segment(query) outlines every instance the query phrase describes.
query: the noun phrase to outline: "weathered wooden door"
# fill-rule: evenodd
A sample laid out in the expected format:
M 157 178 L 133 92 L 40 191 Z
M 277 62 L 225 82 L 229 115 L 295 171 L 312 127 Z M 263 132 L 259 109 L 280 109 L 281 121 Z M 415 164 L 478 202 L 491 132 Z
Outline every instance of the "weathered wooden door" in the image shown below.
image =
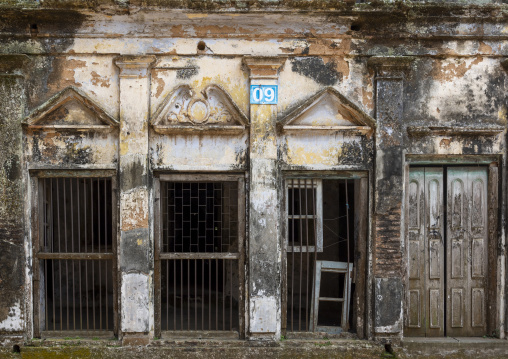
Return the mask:
M 407 204 L 408 208 L 408 269 L 409 285 L 406 297 L 406 335 L 411 336 L 481 336 L 486 334 L 486 304 L 488 259 L 487 242 L 488 237 L 487 224 L 487 169 L 483 167 L 462 167 L 434 168 L 427 167 L 410 169 Z
M 446 335 L 451 336 L 481 336 L 486 334 L 486 282 L 488 265 L 487 244 L 488 235 L 487 226 L 487 169 L 476 167 L 466 168 L 448 168 L 447 174 L 448 178 L 447 193 L 448 204 L 447 237 L 447 322 Z
M 410 171 L 408 204 L 409 214 L 408 222 L 409 286 L 406 302 L 407 316 L 406 334 L 410 336 L 444 336 L 444 330 L 444 242 L 443 189 L 443 168 L 414 168 Z

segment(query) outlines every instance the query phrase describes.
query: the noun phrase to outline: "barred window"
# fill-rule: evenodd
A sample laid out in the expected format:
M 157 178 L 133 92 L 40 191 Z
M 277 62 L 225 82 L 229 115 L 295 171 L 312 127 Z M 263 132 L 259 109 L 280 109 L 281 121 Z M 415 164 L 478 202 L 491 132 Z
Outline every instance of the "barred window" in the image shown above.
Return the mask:
M 111 178 L 101 177 L 71 178 L 55 177 L 37 179 L 38 208 L 37 235 L 34 243 L 35 255 L 34 272 L 35 284 L 34 293 L 37 298 L 35 312 L 36 332 L 37 336 L 44 335 L 58 336 L 58 332 L 66 332 L 65 337 L 70 332 L 93 336 L 102 335 L 112 336 L 116 331 L 115 317 L 116 307 L 116 265 L 115 226 L 113 222 L 113 195 Z
M 168 176 L 160 179 L 160 223 L 159 248 L 157 252 L 158 302 L 158 322 L 163 336 L 172 332 L 199 331 L 229 332 L 235 337 L 241 333 L 242 322 L 243 282 L 243 257 L 244 219 L 243 178 L 234 177 L 200 176 Z

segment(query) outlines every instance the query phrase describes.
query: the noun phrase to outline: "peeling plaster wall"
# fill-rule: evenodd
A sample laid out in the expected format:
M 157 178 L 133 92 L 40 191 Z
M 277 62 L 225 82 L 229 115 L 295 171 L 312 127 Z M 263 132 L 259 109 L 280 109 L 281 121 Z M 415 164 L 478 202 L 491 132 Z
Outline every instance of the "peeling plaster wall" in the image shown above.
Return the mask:
M 294 168 L 311 168 L 317 170 L 328 170 L 332 169 L 337 170 L 343 169 L 358 170 L 365 170 L 369 169 L 372 162 L 372 142 L 359 136 L 348 136 L 341 133 L 336 134 L 316 135 L 286 135 L 283 140 L 285 143 L 283 146 L 282 159 L 287 166 Z
M 23 78 L 19 70 L 20 62 L 22 65 L 23 57 L 12 57 L 2 58 L 0 85 L 0 96 L 1 100 L 0 113 L 0 304 L 0 332 L 6 332 L 12 334 L 23 334 L 25 316 L 22 309 L 25 301 L 24 294 L 26 289 L 24 277 L 25 273 L 24 237 L 23 228 L 23 183 L 22 154 L 22 139 L 20 129 L 20 124 L 25 108 L 25 93 L 23 85 Z
M 39 167 L 44 165 L 63 166 L 81 165 L 114 166 L 118 161 L 118 135 L 114 133 L 107 134 L 99 133 L 86 133 L 80 134 L 55 132 L 29 131 L 26 138 L 25 153 L 26 159 L 30 166 Z
M 375 213 L 370 222 L 369 250 L 374 250 L 373 268 L 364 268 L 376 278 L 367 284 L 367 293 L 373 293 L 374 313 L 366 319 L 368 326 L 377 328 L 377 335 L 401 335 L 403 320 L 405 254 L 403 228 L 403 163 L 405 155 L 468 155 L 493 154 L 505 157 L 505 134 L 475 137 L 460 135 L 408 136 L 407 126 L 507 126 L 506 75 L 499 62 L 508 50 L 503 6 L 471 7 L 450 16 L 448 5 L 393 8 L 389 4 L 351 8 L 347 13 L 322 7 L 327 11 L 235 11 L 236 2 L 225 12 L 129 8 L 107 7 L 92 9 L 69 10 L 63 1 L 60 10 L 21 10 L 14 8 L 0 13 L 1 54 L 26 54 L 31 62 L 23 68 L 24 80 L 1 80 L 0 195 L 0 241 L 1 245 L 0 284 L 0 332 L 25 332 L 30 338 L 30 300 L 31 262 L 30 233 L 23 233 L 22 206 L 31 206 L 23 179 L 28 179 L 28 167 L 113 168 L 123 172 L 119 197 L 122 204 L 120 246 L 123 331 L 130 332 L 153 332 L 153 322 L 143 320 L 153 312 L 152 253 L 151 170 L 242 172 L 255 168 L 260 171 L 251 174 L 252 192 L 260 195 L 251 202 L 251 239 L 263 255 L 252 258 L 251 269 L 260 273 L 249 289 L 253 295 L 251 328 L 278 334 L 278 327 L 266 327 L 258 318 L 280 317 L 279 301 L 272 299 L 280 295 L 280 273 L 268 275 L 265 268 L 280 270 L 280 243 L 268 244 L 281 240 L 278 209 L 272 207 L 281 201 L 280 170 L 368 170 L 372 179 L 390 178 L 386 183 L 371 184 Z M 370 56 L 414 56 L 401 82 L 401 102 L 395 105 L 387 99 L 387 114 L 400 104 L 400 113 L 378 126 L 375 137 L 348 135 L 339 132 L 290 134 L 273 131 L 273 125 L 320 90 L 332 85 L 368 115 L 380 118 L 380 98 L 376 98 L 376 72 L 367 62 Z M 22 137 L 20 122 L 25 115 L 70 85 L 79 89 L 117 121 L 125 117 L 121 110 L 120 71 L 113 61 L 119 55 L 155 55 L 155 61 L 148 73 L 147 86 L 140 96 L 126 96 L 135 108 L 139 99 L 147 100 L 147 110 L 120 132 L 116 128 L 108 132 L 79 132 L 27 130 Z M 155 131 L 149 122 L 166 97 L 183 84 L 199 93 L 210 85 L 219 85 L 248 119 L 259 116 L 259 121 L 242 133 L 228 134 L 196 133 L 162 134 Z M 249 73 L 241 59 L 246 55 L 286 57 L 278 74 L 279 102 L 272 113 L 252 113 L 249 101 Z M 137 159 L 138 146 L 147 147 L 148 158 Z M 500 251 L 500 272 L 504 271 L 504 254 Z M 143 246 L 126 244 L 135 242 L 143 237 Z M 500 281 L 500 296 L 504 296 L 504 281 Z M 500 231 L 500 243 L 504 243 L 504 226 Z M 204 41 L 205 49 L 198 49 L 198 41 Z M 6 282 L 4 273 L 14 273 Z M 505 206 L 500 206 L 503 223 Z M 122 156 L 128 165 L 120 167 Z

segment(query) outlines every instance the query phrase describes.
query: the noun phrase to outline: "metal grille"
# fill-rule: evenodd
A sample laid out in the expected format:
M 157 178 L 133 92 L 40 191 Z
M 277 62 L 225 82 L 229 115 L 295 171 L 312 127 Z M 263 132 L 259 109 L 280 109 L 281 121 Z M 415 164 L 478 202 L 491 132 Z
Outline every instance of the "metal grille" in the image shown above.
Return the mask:
M 349 328 L 350 300 L 352 289 L 351 277 L 354 242 L 350 236 L 350 226 L 354 225 L 350 214 L 353 204 L 353 182 L 348 180 L 288 179 L 286 183 L 287 193 L 286 199 L 287 229 L 287 238 L 286 247 L 287 257 L 286 268 L 287 272 L 286 281 L 286 331 L 291 332 L 316 331 L 334 333 L 338 333 Z
M 161 310 L 160 315 L 161 330 L 166 331 L 197 330 L 218 331 L 239 331 L 239 309 L 240 297 L 239 264 L 240 254 L 238 182 L 161 182 L 161 217 L 162 231 L 160 261 Z
M 39 250 L 35 257 L 39 260 L 40 276 L 39 288 L 40 292 L 40 330 L 45 331 L 114 331 L 114 299 L 116 295 L 115 286 L 113 226 L 112 219 L 112 184 L 110 178 L 40 178 L 39 183 Z

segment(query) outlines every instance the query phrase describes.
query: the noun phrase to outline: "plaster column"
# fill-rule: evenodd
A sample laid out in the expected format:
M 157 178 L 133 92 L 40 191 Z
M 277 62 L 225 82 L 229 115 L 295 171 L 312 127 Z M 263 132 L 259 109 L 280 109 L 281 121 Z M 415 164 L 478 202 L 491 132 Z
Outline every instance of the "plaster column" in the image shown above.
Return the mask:
M 374 230 L 375 234 L 374 271 L 374 331 L 377 336 L 388 336 L 401 333 L 403 326 L 403 262 L 404 258 L 401 237 L 403 228 L 402 217 L 403 186 L 404 178 L 403 157 L 406 134 L 406 129 L 403 122 L 404 118 L 403 100 L 404 88 L 404 77 L 413 59 L 409 57 L 371 57 L 368 64 L 375 69 L 377 131 L 376 133 L 375 182 L 375 218 Z
M 256 105 L 250 104 L 250 176 L 249 199 L 249 238 L 248 246 L 249 280 L 248 287 L 249 325 L 248 332 L 251 338 L 280 338 L 281 322 L 281 281 L 280 210 L 279 187 L 280 173 L 278 160 L 276 127 L 277 111 L 277 105 Z M 278 71 L 285 59 L 278 58 L 246 57 L 243 61 L 250 71 L 250 85 L 278 85 Z
M 149 226 L 149 172 L 148 153 L 149 149 L 148 136 L 149 103 L 150 95 L 150 68 L 155 60 L 155 56 L 122 56 L 115 59 L 115 63 L 120 69 L 120 134 L 119 173 L 120 225 L 119 262 L 121 283 L 120 296 L 120 325 L 124 344 L 148 344 L 151 323 L 150 317 L 153 312 L 153 304 L 150 299 L 151 283 L 150 245 Z
M 26 103 L 24 83 L 23 66 L 29 58 L 24 55 L 0 55 L 0 203 L 0 263 L 6 272 L 2 273 L 10 277 L 0 281 L 0 332 L 4 332 L 14 335 L 23 335 L 25 318 L 31 323 L 31 307 L 32 301 L 29 294 L 26 299 L 27 306 L 25 309 L 25 291 L 30 292 L 31 278 L 25 278 L 24 265 L 24 251 L 30 259 L 31 247 L 24 239 L 23 214 L 24 208 L 22 169 L 22 131 L 21 122 L 24 115 Z M 28 337 L 32 336 L 31 330 L 28 330 Z M 30 261 L 27 267 L 31 267 Z M 24 317 L 23 312 L 28 316 Z

